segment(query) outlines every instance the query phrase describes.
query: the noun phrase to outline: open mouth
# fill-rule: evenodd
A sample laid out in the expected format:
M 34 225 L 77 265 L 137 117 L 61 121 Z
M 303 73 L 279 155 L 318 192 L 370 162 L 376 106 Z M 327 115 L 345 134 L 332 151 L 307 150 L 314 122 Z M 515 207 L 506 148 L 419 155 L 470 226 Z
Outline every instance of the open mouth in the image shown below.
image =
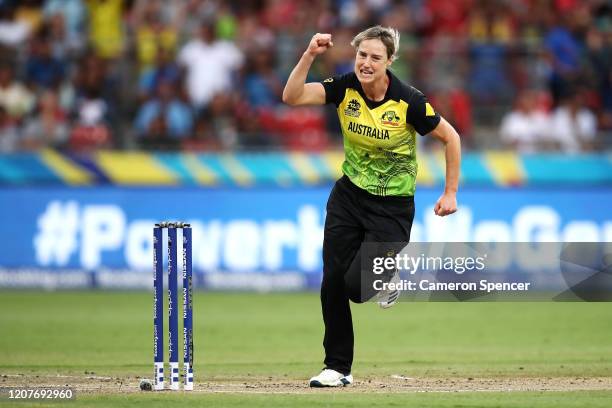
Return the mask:
M 363 77 L 369 77 L 373 76 L 374 72 L 372 70 L 362 69 L 361 68 L 360 73 Z

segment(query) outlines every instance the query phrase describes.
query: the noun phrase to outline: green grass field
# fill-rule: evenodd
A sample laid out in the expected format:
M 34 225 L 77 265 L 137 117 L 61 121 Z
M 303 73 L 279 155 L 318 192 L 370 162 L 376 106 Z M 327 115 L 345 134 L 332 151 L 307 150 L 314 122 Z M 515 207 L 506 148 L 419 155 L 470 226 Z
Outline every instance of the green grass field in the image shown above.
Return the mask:
M 232 294 L 197 292 L 194 300 L 195 358 L 196 391 L 188 395 L 181 392 L 146 393 L 137 391 L 139 378 L 150 378 L 152 370 L 152 295 L 148 293 L 114 292 L 62 292 L 56 293 L 0 291 L 0 386 L 46 384 L 51 380 L 58 385 L 82 384 L 89 375 L 95 378 L 110 377 L 111 386 L 104 391 L 79 393 L 76 402 L 66 402 L 65 406 L 166 406 L 173 402 L 188 406 L 243 406 L 247 407 L 294 406 L 330 406 L 508 407 L 612 407 L 612 305 L 608 303 L 401 303 L 390 310 L 380 310 L 374 304 L 353 305 L 357 351 L 353 371 L 356 382 L 351 388 L 330 390 L 312 390 L 301 386 L 322 367 L 322 325 L 317 294 Z M 473 378 L 486 385 L 488 381 L 518 383 L 518 388 L 512 391 L 464 388 Z M 546 380 L 559 384 L 556 391 L 540 391 L 528 387 L 533 381 Z M 425 387 L 394 387 L 398 379 L 408 377 Z M 581 381 L 603 382 L 601 389 L 580 389 Z M 451 388 L 439 393 L 436 381 Z M 14 406 L 25 407 L 28 403 L 19 402 Z M 96 387 L 95 379 L 88 385 Z

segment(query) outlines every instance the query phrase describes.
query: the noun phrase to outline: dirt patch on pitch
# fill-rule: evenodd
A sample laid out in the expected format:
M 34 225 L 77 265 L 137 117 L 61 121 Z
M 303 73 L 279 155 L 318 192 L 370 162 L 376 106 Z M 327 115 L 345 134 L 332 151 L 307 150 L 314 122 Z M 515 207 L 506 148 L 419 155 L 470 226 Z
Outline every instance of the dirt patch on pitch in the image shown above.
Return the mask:
M 196 382 L 194 393 L 240 393 L 265 394 L 309 394 L 327 392 L 372 393 L 451 392 L 506 392 L 529 391 L 561 391 L 612 390 L 612 377 L 529 377 L 463 378 L 459 377 L 439 378 L 408 377 L 401 375 L 393 375 L 386 377 L 368 377 L 357 379 L 353 385 L 339 389 L 312 389 L 307 386 L 306 380 L 292 380 L 271 378 L 242 380 L 225 379 L 221 380 Z M 119 394 L 140 392 L 139 387 L 140 377 L 107 377 L 90 374 L 78 375 L 46 375 L 0 374 L 0 387 L 72 387 L 78 394 Z

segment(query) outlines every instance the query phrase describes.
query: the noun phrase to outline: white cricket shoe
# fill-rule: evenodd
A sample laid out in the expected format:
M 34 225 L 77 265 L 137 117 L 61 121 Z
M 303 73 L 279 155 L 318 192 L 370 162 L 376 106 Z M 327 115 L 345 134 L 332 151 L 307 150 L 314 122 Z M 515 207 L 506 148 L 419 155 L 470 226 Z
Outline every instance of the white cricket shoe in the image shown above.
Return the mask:
M 387 289 L 388 290 L 382 290 L 377 294 L 378 298 L 377 302 L 380 307 L 384 309 L 392 307 L 397 301 L 400 295 L 400 291 L 396 289 L 391 290 Z M 396 284 L 396 285 L 400 283 L 400 275 L 398 270 L 396 269 L 394 273 L 389 282 L 390 283 Z
M 309 382 L 310 387 L 334 387 L 345 386 L 353 383 L 353 378 L 351 374 L 345 376 L 341 373 L 331 369 L 323 369 L 323 371 L 317 376 L 311 378 Z

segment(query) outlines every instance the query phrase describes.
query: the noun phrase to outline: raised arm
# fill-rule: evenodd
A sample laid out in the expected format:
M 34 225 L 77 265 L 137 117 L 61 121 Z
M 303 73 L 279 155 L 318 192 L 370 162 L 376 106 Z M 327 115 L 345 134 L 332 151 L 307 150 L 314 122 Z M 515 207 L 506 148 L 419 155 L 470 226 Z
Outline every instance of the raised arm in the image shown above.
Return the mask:
M 446 173 L 446 183 L 444 193 L 438 200 L 434 208 L 434 212 L 439 216 L 443 216 L 452 214 L 457 211 L 457 204 L 456 195 L 458 188 L 460 170 L 461 152 L 460 137 L 454 128 L 442 117 L 440 123 L 430 134 L 437 139 L 444 143 L 445 147 Z
M 329 48 L 333 46 L 331 34 L 323 34 L 317 33 L 312 38 L 307 49 L 291 73 L 284 88 L 282 98 L 283 102 L 291 106 L 308 105 L 324 105 L 326 99 L 325 90 L 322 84 L 318 83 L 305 83 L 308 72 L 316 56 L 323 53 Z

